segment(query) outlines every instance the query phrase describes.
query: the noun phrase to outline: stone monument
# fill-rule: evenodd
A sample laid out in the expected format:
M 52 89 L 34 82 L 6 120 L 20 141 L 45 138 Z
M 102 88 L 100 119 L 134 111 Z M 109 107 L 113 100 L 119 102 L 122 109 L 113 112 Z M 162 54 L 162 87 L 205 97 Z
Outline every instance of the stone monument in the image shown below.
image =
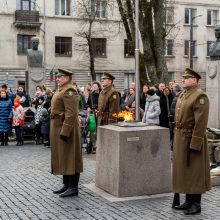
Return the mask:
M 128 197 L 150 195 L 171 192 L 171 165 L 170 150 L 169 129 L 157 126 L 129 127 L 123 127 L 112 125 L 98 126 L 97 148 L 96 161 L 96 173 L 95 186 L 101 189 L 116 197 Z
M 26 89 L 28 93 L 31 97 L 33 97 L 35 93 L 35 88 L 37 85 L 41 85 L 45 84 L 45 70 L 43 66 L 43 55 L 42 51 L 38 49 L 39 43 L 39 38 L 37 37 L 32 37 L 31 40 L 31 46 L 32 48 L 27 50 L 27 57 L 28 69 L 26 73 L 27 86 Z
M 206 74 L 206 92 L 209 98 L 210 102 L 210 110 L 208 123 L 208 127 L 218 128 L 219 130 L 220 126 L 220 25 L 215 26 L 215 35 L 217 39 L 216 42 L 213 43 L 210 48 L 210 61 L 207 61 Z

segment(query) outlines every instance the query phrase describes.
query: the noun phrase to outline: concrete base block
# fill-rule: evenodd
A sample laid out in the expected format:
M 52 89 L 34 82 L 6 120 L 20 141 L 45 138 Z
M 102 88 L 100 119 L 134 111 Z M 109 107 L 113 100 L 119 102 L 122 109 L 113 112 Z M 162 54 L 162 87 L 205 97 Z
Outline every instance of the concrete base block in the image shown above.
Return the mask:
M 96 162 L 96 173 L 95 186 L 117 197 L 124 197 L 139 196 L 157 194 L 166 193 L 171 191 L 171 167 L 170 150 L 169 129 L 164 128 L 157 126 L 133 127 L 120 127 L 112 125 L 105 126 L 100 126 L 98 129 Z

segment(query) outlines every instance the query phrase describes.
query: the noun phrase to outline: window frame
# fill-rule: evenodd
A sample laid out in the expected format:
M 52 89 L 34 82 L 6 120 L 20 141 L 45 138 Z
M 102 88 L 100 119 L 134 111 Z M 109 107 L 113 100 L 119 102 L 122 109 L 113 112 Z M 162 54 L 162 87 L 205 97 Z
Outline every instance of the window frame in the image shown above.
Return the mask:
M 72 37 L 56 36 L 55 37 L 55 57 L 72 57 L 72 50 L 73 52 L 72 47 Z M 63 49 L 63 50 L 67 50 L 63 53 L 62 54 L 62 47 L 63 45 L 65 49 Z M 59 52 L 57 52 L 57 47 L 59 46 Z M 67 49 L 70 48 L 71 50 L 69 50 L 69 53 Z M 68 41 L 61 41 L 63 40 L 70 40 Z M 60 40 L 60 42 L 57 41 Z M 59 43 L 60 45 L 58 45 Z M 68 45 L 69 44 L 71 45 Z M 65 54 L 66 53 L 68 54 Z
M 105 38 L 91 38 L 92 47 L 94 56 L 96 58 L 106 58 L 107 56 L 107 39 Z M 101 48 L 101 52 L 100 52 L 101 54 L 99 54 L 95 51 L 97 51 L 97 47 L 99 46 L 103 48 Z M 100 42 L 97 41 L 101 40 L 100 41 Z
M 107 17 L 107 0 L 91 0 L 91 14 L 97 18 L 100 19 L 106 19 Z M 103 14 L 104 11 L 104 16 L 102 16 Z M 105 5 L 105 6 L 102 5 L 106 4 Z
M 190 57 L 190 40 L 185 40 L 184 43 L 184 56 Z M 193 43 L 193 57 L 196 57 L 197 55 L 196 40 L 194 40 Z M 187 52 L 187 48 L 189 51 L 189 55 Z M 185 45 L 188 44 L 188 46 Z
M 31 39 L 32 37 L 36 37 L 36 35 L 19 34 L 18 34 L 17 35 L 17 55 L 26 55 L 27 53 L 27 49 L 31 49 Z M 25 37 L 27 37 L 28 41 L 27 40 L 28 47 L 27 47 L 25 52 L 25 44 L 24 40 L 25 42 Z M 19 49 L 19 37 L 21 37 L 21 52 Z
M 217 23 L 218 19 L 218 10 L 208 9 L 207 10 L 207 26 L 213 26 Z M 209 13 L 211 13 L 210 16 L 209 18 Z
M 131 45 L 129 40 L 128 39 L 124 39 L 124 58 L 134 58 L 135 56 L 135 50 L 134 46 Z
M 174 7 L 166 7 L 166 24 L 174 24 Z M 167 19 L 170 17 L 172 19 Z M 172 20 L 170 22 L 167 20 Z
M 17 0 L 16 3 L 16 10 L 29 11 L 35 11 L 36 7 L 36 0 Z M 23 2 L 28 2 L 28 7 L 23 8 L 24 6 Z
M 67 17 L 71 16 L 71 1 L 69 0 L 55 0 L 55 16 L 63 16 Z M 65 9 L 65 14 L 62 14 L 62 1 L 64 1 Z M 57 4 L 58 1 L 58 6 Z
M 193 8 L 185 8 L 184 20 L 184 24 L 187 25 L 191 25 L 191 22 L 192 16 L 195 17 L 197 13 L 197 9 Z M 193 25 L 197 24 L 195 22 L 195 18 L 193 21 Z M 188 16 L 187 21 L 188 20 L 190 21 L 186 22 L 186 17 L 186 16 Z M 188 11 L 188 15 L 186 13 L 187 9 Z
M 174 40 L 172 39 L 165 39 L 165 54 L 163 55 L 168 56 L 174 56 L 173 53 L 174 44 Z M 168 45 L 171 45 L 171 50 L 170 49 Z M 168 52 L 169 51 L 171 51 L 171 53 L 170 55 Z

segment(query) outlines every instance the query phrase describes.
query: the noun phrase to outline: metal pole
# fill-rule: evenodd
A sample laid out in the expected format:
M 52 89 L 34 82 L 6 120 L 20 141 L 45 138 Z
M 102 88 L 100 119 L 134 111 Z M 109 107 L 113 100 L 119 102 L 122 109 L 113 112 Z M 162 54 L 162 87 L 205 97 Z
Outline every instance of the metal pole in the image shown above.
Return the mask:
M 190 26 L 190 68 L 193 69 L 193 21 L 194 17 L 191 17 Z
M 44 0 L 43 4 L 44 2 L 44 15 L 43 19 L 44 23 L 44 66 L 46 71 L 46 5 L 45 0 Z
M 139 80 L 140 76 L 139 71 L 139 0 L 135 0 L 135 77 L 136 75 L 135 85 L 136 89 L 135 90 L 135 120 L 138 121 L 139 121 L 140 116 L 139 112 L 139 104 L 140 100 L 139 95 Z
M 195 46 L 193 42 L 193 20 L 198 17 L 202 16 L 203 15 L 199 15 L 192 17 L 192 12 L 191 10 L 191 14 L 190 29 L 190 68 L 193 69 L 193 49 Z

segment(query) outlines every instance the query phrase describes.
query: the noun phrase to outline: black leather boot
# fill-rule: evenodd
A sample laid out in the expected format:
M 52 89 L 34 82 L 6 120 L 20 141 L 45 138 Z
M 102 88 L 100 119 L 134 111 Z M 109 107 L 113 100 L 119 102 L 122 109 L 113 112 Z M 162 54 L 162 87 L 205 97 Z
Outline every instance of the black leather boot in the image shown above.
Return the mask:
M 192 203 L 191 207 L 184 212 L 185 215 L 195 215 L 201 213 L 201 194 L 192 194 L 193 203 Z
M 60 189 L 52 192 L 55 194 L 60 194 L 64 192 L 69 188 L 67 187 L 69 186 L 65 185 Z
M 78 194 L 78 185 L 79 181 L 80 173 L 77 173 L 73 175 L 68 175 L 68 184 L 69 186 L 67 190 L 63 193 L 59 195 L 59 197 L 64 198 L 64 197 L 77 196 Z
M 4 142 L 2 140 L 1 145 L 2 146 L 4 146 Z
M 184 202 L 182 205 L 176 206 L 175 205 L 174 209 L 179 210 L 185 210 L 189 209 L 192 205 L 192 196 L 190 194 L 186 194 L 185 204 Z

